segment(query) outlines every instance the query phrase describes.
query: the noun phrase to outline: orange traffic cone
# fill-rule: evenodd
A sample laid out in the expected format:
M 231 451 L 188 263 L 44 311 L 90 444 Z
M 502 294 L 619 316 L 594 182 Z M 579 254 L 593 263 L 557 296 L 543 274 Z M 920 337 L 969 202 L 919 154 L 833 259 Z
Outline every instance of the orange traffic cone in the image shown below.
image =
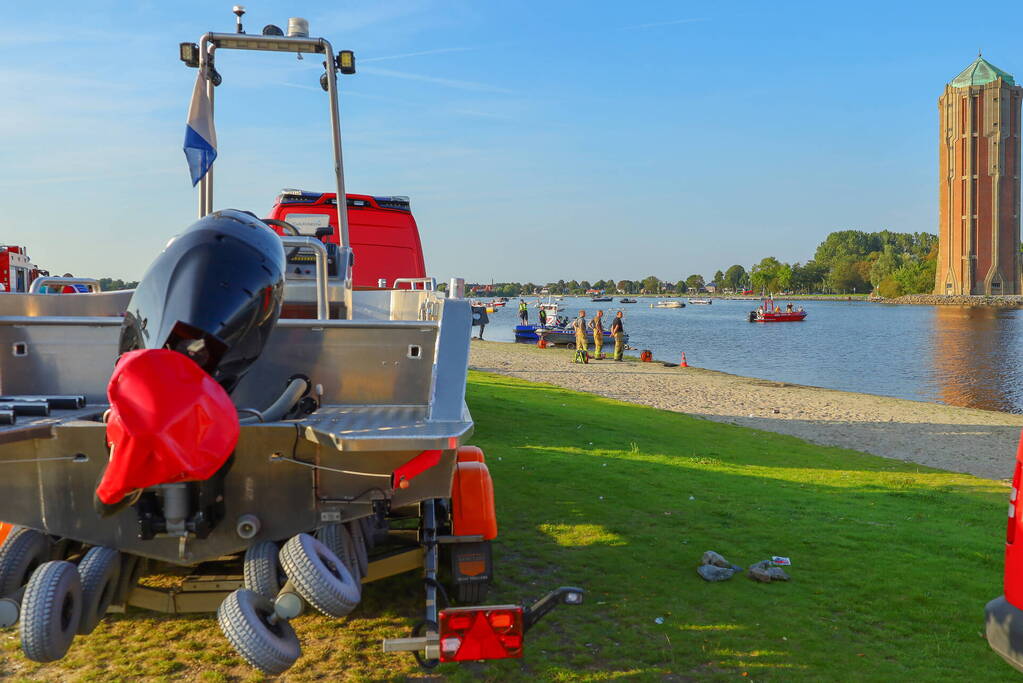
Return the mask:
M 682 352 L 681 357 L 681 359 L 679 365 L 680 368 L 685 368 L 689 367 L 686 360 L 686 356 L 684 352 Z

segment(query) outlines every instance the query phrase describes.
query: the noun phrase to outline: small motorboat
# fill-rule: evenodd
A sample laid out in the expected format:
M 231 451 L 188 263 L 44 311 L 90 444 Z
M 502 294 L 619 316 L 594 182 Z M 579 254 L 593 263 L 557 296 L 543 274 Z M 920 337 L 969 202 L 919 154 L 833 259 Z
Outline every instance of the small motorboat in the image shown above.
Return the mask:
M 691 305 L 711 305 L 713 302 L 713 300 L 709 298 L 689 298 L 687 302 Z
M 614 298 L 607 296 L 592 296 L 590 301 L 596 303 L 605 302 L 612 302 Z
M 773 298 L 768 297 L 762 300 L 762 304 L 758 309 L 749 312 L 748 318 L 749 322 L 795 322 L 802 321 L 807 317 L 807 313 L 801 306 L 798 310 L 794 308 L 792 303 L 788 303 L 785 309 L 782 309 L 775 304 Z
M 634 298 L 630 298 L 626 297 L 619 300 L 619 303 L 626 304 L 630 304 L 637 303 L 637 300 Z
M 680 301 L 674 300 L 664 300 L 649 304 L 651 308 L 671 308 L 675 309 L 680 308 L 685 308 L 686 304 Z

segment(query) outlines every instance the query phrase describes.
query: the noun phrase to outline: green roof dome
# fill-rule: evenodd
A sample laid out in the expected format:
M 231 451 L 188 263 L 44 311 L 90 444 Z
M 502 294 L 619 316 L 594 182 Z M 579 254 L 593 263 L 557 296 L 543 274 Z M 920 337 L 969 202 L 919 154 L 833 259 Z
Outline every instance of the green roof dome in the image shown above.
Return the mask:
M 1000 78 L 1009 85 L 1016 85 L 1012 75 L 992 65 L 979 55 L 976 60 L 960 73 L 950 84 L 954 87 L 965 87 L 983 85 Z

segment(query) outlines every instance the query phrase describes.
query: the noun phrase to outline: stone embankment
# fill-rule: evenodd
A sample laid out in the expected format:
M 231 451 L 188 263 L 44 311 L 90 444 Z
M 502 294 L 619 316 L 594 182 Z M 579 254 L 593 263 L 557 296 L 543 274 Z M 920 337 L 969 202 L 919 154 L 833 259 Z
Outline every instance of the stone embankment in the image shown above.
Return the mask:
M 986 296 L 954 295 L 934 295 L 918 294 L 916 295 L 906 295 L 892 299 L 884 299 L 879 297 L 871 300 L 882 303 L 928 305 L 976 306 L 991 307 L 1014 308 L 1023 307 L 1023 296 L 998 295 Z

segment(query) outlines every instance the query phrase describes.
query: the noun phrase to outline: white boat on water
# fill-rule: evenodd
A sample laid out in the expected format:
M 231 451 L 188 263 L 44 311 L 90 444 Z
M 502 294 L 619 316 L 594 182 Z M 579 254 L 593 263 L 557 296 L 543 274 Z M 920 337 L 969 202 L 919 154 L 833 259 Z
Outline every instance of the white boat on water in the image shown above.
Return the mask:
M 687 302 L 691 305 L 711 305 L 713 302 L 713 300 L 709 298 L 689 298 Z
M 687 305 L 680 301 L 674 300 L 664 300 L 649 304 L 651 308 L 683 308 Z

